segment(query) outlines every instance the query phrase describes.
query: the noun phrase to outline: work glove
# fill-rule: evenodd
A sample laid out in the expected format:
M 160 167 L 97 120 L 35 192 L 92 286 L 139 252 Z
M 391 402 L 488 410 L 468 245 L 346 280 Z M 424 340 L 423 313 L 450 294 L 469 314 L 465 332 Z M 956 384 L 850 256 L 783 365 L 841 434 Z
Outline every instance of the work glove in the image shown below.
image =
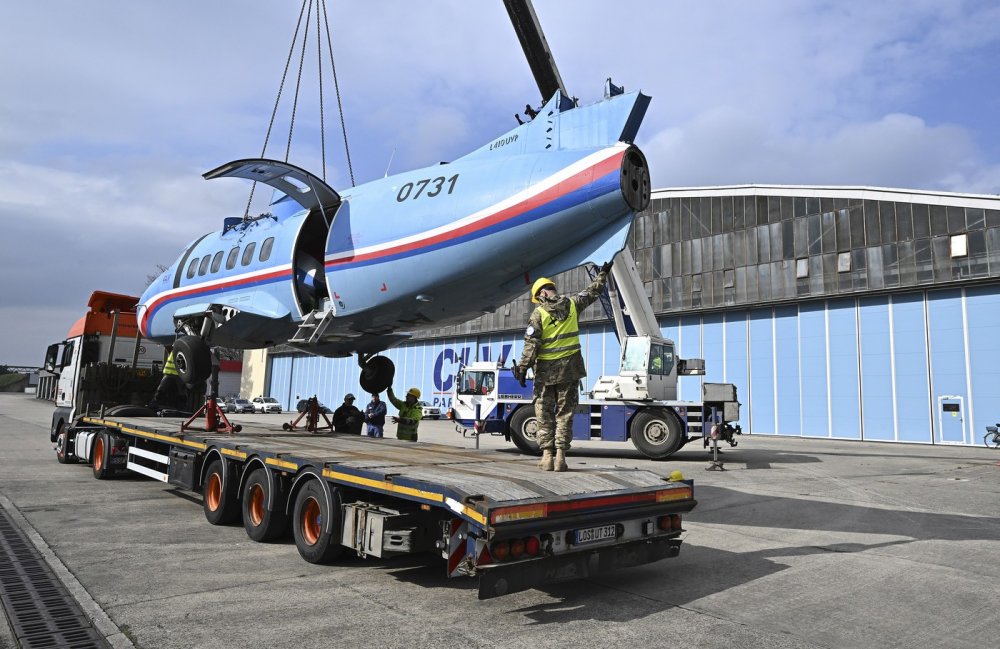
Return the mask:
M 608 273 L 611 269 L 613 264 L 613 260 L 609 260 L 609 261 L 602 265 L 600 269 L 600 272 L 604 273 Z
M 515 378 L 519 383 L 522 387 L 526 387 L 526 369 L 521 369 L 515 361 L 512 366 L 512 372 Z

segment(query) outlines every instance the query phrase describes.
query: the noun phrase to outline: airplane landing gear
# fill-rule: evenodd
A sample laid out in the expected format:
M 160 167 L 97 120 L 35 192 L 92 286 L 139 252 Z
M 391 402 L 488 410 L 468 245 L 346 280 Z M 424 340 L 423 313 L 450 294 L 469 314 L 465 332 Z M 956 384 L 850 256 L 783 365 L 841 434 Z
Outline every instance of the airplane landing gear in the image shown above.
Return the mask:
M 394 376 L 395 368 L 393 363 L 389 358 L 382 356 L 363 356 L 359 354 L 359 363 L 362 369 L 360 380 L 361 387 L 367 392 L 372 394 L 384 392 L 392 383 Z
M 202 337 L 195 335 L 184 335 L 177 339 L 173 346 L 174 361 L 180 378 L 186 385 L 192 385 L 204 382 L 211 374 L 212 366 L 210 349 Z

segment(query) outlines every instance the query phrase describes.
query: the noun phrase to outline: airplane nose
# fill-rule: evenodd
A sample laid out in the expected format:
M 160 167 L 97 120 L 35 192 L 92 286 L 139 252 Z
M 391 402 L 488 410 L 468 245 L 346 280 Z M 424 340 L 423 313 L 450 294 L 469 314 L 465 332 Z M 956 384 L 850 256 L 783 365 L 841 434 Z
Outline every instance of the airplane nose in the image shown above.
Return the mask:
M 637 212 L 644 210 L 648 207 L 651 197 L 651 182 L 647 163 L 644 154 L 635 145 L 629 147 L 622 159 L 621 168 L 621 188 L 624 199 L 630 208 Z

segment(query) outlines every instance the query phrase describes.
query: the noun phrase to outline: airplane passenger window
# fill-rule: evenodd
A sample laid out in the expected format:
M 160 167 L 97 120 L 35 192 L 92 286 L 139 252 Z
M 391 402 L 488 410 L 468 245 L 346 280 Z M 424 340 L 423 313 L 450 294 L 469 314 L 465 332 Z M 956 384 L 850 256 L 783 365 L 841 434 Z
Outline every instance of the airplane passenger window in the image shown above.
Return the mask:
M 259 261 L 262 262 L 266 261 L 269 259 L 272 249 L 274 241 L 274 237 L 268 237 L 263 243 L 260 252 L 259 257 Z
M 211 265 L 211 272 L 214 273 L 218 272 L 221 266 L 223 256 L 223 252 L 219 250 L 214 256 Z
M 241 262 L 243 266 L 249 265 L 253 259 L 254 249 L 255 251 L 256 242 L 250 242 L 247 246 L 242 257 L 242 261 Z
M 211 256 L 206 254 L 202 259 L 199 268 L 198 274 L 201 276 L 205 275 L 207 273 Z
M 199 261 L 197 258 L 193 258 L 188 268 L 187 273 L 187 278 L 190 279 L 194 277 L 198 266 Z
M 226 269 L 229 270 L 235 267 L 239 254 L 239 248 L 238 246 L 231 249 L 227 258 L 226 265 Z

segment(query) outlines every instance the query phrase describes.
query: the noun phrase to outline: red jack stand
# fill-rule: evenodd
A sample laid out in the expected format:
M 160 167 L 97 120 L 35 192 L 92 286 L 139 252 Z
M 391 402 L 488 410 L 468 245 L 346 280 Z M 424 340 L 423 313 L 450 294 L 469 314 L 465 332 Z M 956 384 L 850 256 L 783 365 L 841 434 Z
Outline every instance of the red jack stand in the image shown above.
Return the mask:
M 203 414 L 205 418 L 204 430 L 207 432 L 216 432 L 233 433 L 242 431 L 242 425 L 233 425 L 227 418 L 225 414 L 219 406 L 214 396 L 209 396 L 203 406 L 185 422 L 181 426 L 181 431 L 184 432 L 191 428 L 192 422 Z
M 325 413 L 320 412 L 318 398 L 314 395 L 308 399 L 306 407 L 302 413 L 292 422 L 282 424 L 283 430 L 289 431 L 301 428 L 313 433 L 317 433 L 321 429 L 325 430 L 329 429 L 332 433 L 334 429 L 332 422 Z M 318 421 L 320 417 L 326 422 L 326 426 L 318 427 Z M 304 426 L 298 426 L 299 422 L 306 417 L 306 422 Z

